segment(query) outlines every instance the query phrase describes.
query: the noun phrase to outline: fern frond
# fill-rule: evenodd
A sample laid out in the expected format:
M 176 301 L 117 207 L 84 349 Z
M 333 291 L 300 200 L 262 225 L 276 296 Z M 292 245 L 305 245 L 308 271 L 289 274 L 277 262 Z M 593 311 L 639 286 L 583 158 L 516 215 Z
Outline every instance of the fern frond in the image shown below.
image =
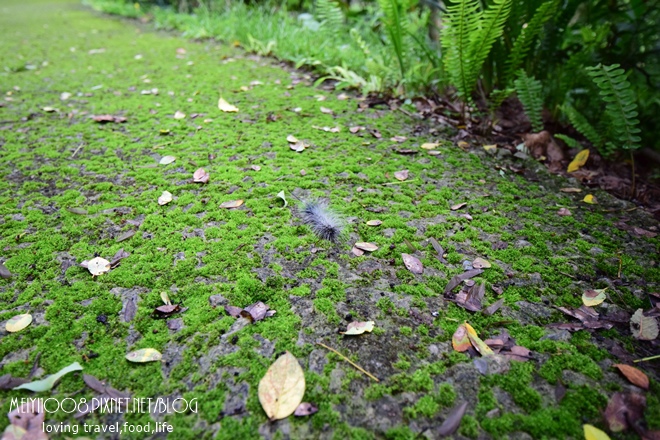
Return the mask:
M 554 134 L 554 137 L 561 140 L 570 148 L 578 148 L 582 149 L 583 148 L 579 141 L 573 138 L 563 134 Z
M 569 104 L 564 104 L 562 109 L 574 127 L 583 135 L 597 148 L 602 150 L 605 144 L 604 139 L 596 129 L 585 117 Z
M 473 88 L 479 78 L 483 65 L 491 50 L 495 42 L 502 35 L 504 27 L 511 10 L 512 0 L 493 0 L 492 4 L 483 12 L 479 30 L 471 35 L 470 52 L 469 58 L 470 64 L 467 70 L 467 78 L 468 86 Z
M 408 49 L 405 37 L 409 29 L 406 13 L 404 9 L 407 3 L 402 5 L 399 0 L 378 0 L 378 4 L 383 12 L 383 24 L 387 33 L 398 62 L 402 80 L 405 76 L 407 68 L 406 58 L 408 53 Z
M 353 28 L 352 27 L 349 33 L 352 38 L 359 48 L 361 49 L 365 56 L 369 56 L 371 52 L 371 51 L 368 45 L 364 40 L 357 29 Z
M 450 83 L 456 87 L 458 95 L 467 101 L 471 101 L 472 86 L 470 85 L 469 68 L 471 61 L 470 56 L 471 36 L 479 31 L 482 14 L 480 7 L 479 0 L 457 0 L 454 4 L 446 6 L 447 12 L 444 17 L 444 27 L 442 31 L 441 43 L 443 50 L 443 56 L 445 64 L 445 69 L 449 77 Z
M 539 132 L 543 130 L 542 112 L 543 106 L 542 86 L 541 82 L 533 77 L 529 77 L 524 70 L 520 69 L 517 79 L 514 82 L 516 93 L 523 106 L 525 113 L 530 121 L 535 132 Z
M 506 63 L 505 80 L 505 84 L 509 84 L 518 70 L 522 65 L 536 38 L 540 33 L 544 24 L 550 20 L 556 15 L 559 5 L 559 0 L 549 0 L 539 6 L 532 18 L 523 29 L 514 43 Z
M 610 120 L 612 131 L 621 148 L 628 149 L 638 149 L 641 138 L 637 135 L 640 133 L 636 99 L 629 82 L 627 81 L 625 71 L 617 64 L 606 66 L 600 64 L 594 67 L 587 67 L 588 73 L 600 90 L 600 95 L 606 106 L 605 111 Z
M 494 113 L 510 95 L 514 93 L 516 89 L 510 88 L 500 89 L 495 90 L 490 94 L 489 99 L 489 109 L 490 113 Z
M 336 0 L 316 0 L 315 11 L 315 16 L 324 28 L 333 31 L 338 32 L 342 29 L 344 22 L 344 15 Z

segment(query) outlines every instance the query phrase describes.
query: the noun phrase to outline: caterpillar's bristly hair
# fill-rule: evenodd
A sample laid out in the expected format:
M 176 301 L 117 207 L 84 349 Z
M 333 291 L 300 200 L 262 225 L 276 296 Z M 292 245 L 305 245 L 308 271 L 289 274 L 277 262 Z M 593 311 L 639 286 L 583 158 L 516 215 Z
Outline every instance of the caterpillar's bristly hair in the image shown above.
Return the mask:
M 304 223 L 309 226 L 317 237 L 336 243 L 340 241 L 345 225 L 344 219 L 339 214 L 332 210 L 326 202 L 318 200 L 310 200 L 308 201 L 303 201 L 299 209 L 300 214 Z

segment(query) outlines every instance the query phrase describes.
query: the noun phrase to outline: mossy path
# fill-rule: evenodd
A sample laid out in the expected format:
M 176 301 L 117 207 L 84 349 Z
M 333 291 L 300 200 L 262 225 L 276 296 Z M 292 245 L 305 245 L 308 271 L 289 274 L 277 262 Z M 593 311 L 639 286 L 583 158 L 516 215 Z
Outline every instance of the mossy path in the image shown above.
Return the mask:
M 308 77 L 219 44 L 187 40 L 93 13 L 73 1 L 7 1 L 1 7 L 0 208 L 0 260 L 14 276 L 0 280 L 0 373 L 21 377 L 49 375 L 77 360 L 87 372 L 136 397 L 197 399 L 199 411 L 169 414 L 147 413 L 88 415 L 85 423 L 166 421 L 175 427 L 169 438 L 304 438 L 345 439 L 437 437 L 437 428 L 457 402 L 469 402 L 457 437 L 580 438 L 584 422 L 604 427 L 600 414 L 614 391 L 633 387 L 610 367 L 622 357 L 637 358 L 657 353 L 657 343 L 635 341 L 625 321 L 611 329 L 574 332 L 545 328 L 547 323 L 571 321 L 552 306 L 578 307 L 583 290 L 608 287 L 609 300 L 597 310 L 607 316 L 649 307 L 647 292 L 659 291 L 658 241 L 613 227 L 617 221 L 647 229 L 656 227 L 650 217 L 626 203 L 597 192 L 598 206 L 582 203 L 583 194 L 564 194 L 559 189 L 577 184 L 548 174 L 539 163 L 517 160 L 516 168 L 525 167 L 525 178 L 512 171 L 512 158 L 490 158 L 478 144 L 464 150 L 424 123 L 413 126 L 405 115 L 375 108 L 359 109 L 355 97 L 345 98 L 311 86 Z M 316 415 L 269 423 L 259 403 L 256 385 L 278 353 L 290 350 L 302 364 L 308 385 L 304 400 L 320 407 Z M 465 319 L 486 339 L 505 330 L 534 356 L 483 376 L 468 355 L 453 351 L 450 336 Z M 348 239 L 339 245 L 317 240 L 296 214 L 292 194 L 302 198 L 325 197 L 348 221 Z M 503 298 L 503 307 L 492 316 L 470 312 L 443 297 L 444 286 L 480 256 L 493 264 L 474 280 L 486 282 L 485 306 Z M 223 305 L 245 306 L 262 300 L 278 313 L 251 326 L 226 314 Z M 652 377 L 645 416 L 650 427 L 660 428 L 658 360 L 638 365 Z M 52 392 L 38 397 L 95 397 L 77 373 L 67 375 Z M 110 259 L 121 248 L 131 254 L 110 272 L 94 278 L 78 263 L 99 256 Z M 375 320 L 375 332 L 355 337 L 343 337 L 336 332 L 351 320 Z M 152 347 L 163 353 L 163 361 L 137 365 L 124 360 L 130 350 Z M 317 344 L 319 340 L 340 351 L 382 380 L 378 385 Z M 167 319 L 154 319 L 152 311 L 162 304 L 161 291 L 186 310 Z M 6 333 L 4 323 L 18 313 L 32 313 L 35 322 L 19 333 Z M 407 271 L 400 254 L 413 252 L 424 263 L 423 275 Z M 9 412 L 11 398 L 33 397 L 28 391 L 0 391 L 0 413 Z M 375 242 L 379 250 L 357 257 L 350 252 L 355 241 Z M 62 411 L 46 416 L 49 424 L 79 422 Z M 193 172 L 201 166 L 211 174 L 208 184 L 192 183 Z M 96 123 L 91 117 L 107 114 L 127 118 L 125 123 Z M 220 95 L 240 109 L 238 113 L 221 113 L 217 106 Z M 299 154 L 288 147 L 288 134 L 310 144 Z M 430 238 L 444 246 L 446 264 L 436 258 Z M 156 201 L 163 191 L 172 192 L 174 200 L 163 207 Z M 439 142 L 435 155 L 419 147 L 426 142 Z M 239 208 L 223 210 L 221 203 L 244 199 Z M 409 179 L 399 183 L 394 172 L 409 169 Z M 554 397 L 557 384 L 567 387 L 563 400 Z M 159 165 L 165 155 L 176 156 L 174 164 Z M 284 191 L 290 203 L 285 208 L 278 192 Z M 389 140 L 394 136 L 407 136 L 402 144 Z M 366 226 L 367 220 L 382 220 L 380 226 Z M 143 434 L 124 434 L 120 438 L 144 438 Z M 468 204 L 458 211 L 449 208 L 464 201 Z M 556 215 L 564 206 L 573 216 Z M 341 127 L 337 133 L 315 127 Z

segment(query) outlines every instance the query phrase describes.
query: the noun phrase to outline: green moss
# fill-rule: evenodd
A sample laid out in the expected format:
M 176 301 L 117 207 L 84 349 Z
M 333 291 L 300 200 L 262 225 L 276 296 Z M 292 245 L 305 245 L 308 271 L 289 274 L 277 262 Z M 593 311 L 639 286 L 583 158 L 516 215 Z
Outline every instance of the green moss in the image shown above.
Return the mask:
M 479 424 L 476 418 L 469 415 L 465 415 L 461 421 L 460 426 L 458 432 L 459 434 L 469 438 L 477 438 L 479 433 Z

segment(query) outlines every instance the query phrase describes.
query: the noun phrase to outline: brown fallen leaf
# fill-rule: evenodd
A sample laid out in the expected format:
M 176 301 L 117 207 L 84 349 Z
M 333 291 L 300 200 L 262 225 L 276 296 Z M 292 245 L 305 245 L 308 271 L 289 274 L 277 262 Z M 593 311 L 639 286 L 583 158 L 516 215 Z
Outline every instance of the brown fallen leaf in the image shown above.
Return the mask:
M 450 209 L 453 211 L 455 211 L 467 205 L 467 203 L 465 202 L 461 203 L 459 203 L 451 206 Z
M 243 200 L 234 200 L 230 201 L 226 201 L 219 205 L 219 208 L 227 209 L 240 207 L 244 202 Z
M 570 216 L 573 214 L 566 208 L 560 208 L 557 213 L 557 215 L 562 216 Z
M 259 321 L 263 319 L 268 316 L 272 316 L 272 314 L 269 315 L 270 307 L 260 301 L 248 306 L 241 312 L 241 316 L 245 317 L 249 319 L 253 322 Z
M 295 410 L 293 414 L 298 417 L 311 415 L 317 412 L 318 412 L 318 407 L 315 405 L 311 403 L 306 402 L 302 402 Z
M 452 345 L 454 349 L 459 352 L 463 352 L 468 350 L 471 346 L 471 344 L 467 334 L 467 329 L 465 325 L 461 324 L 454 333 L 452 337 Z
M 225 305 L 224 308 L 227 313 L 231 316 L 235 318 L 239 318 L 241 317 L 241 313 L 243 309 L 239 307 L 229 305 Z
M 351 251 L 354 255 L 360 257 L 358 256 L 363 256 L 365 252 L 361 249 L 358 248 L 354 246 L 353 247 L 351 250 Z
M 649 389 L 649 379 L 647 375 L 640 370 L 634 367 L 628 365 L 622 364 L 614 364 L 612 366 L 617 368 L 632 384 L 644 389 L 647 390 Z
M 488 261 L 482 258 L 478 257 L 473 262 L 473 267 L 476 269 L 490 268 L 492 264 Z
M 530 350 L 526 348 L 521 346 L 516 345 L 512 347 L 507 351 L 502 351 L 501 354 L 513 360 L 524 362 L 533 358 Z
M 210 177 L 209 173 L 202 168 L 199 168 L 194 172 L 193 177 L 193 182 L 198 183 L 206 183 L 208 182 Z
M 401 143 L 406 141 L 408 137 L 397 135 L 390 138 L 391 141 Z
M 610 399 L 603 415 L 608 425 L 609 429 L 613 432 L 621 432 L 636 424 L 643 416 L 644 409 L 646 406 L 646 399 L 643 395 L 635 393 L 629 393 L 615 392 Z
M 325 114 L 334 114 L 334 111 L 331 109 L 321 106 L 320 109 L 321 112 Z
M 287 417 L 293 413 L 302 401 L 305 391 L 305 380 L 304 373 L 298 361 L 292 354 L 287 351 L 276 360 L 268 369 L 266 373 L 259 383 L 258 388 L 258 397 L 263 409 L 271 421 L 282 419 Z
M 0 278 L 7 279 L 11 278 L 12 276 L 11 272 L 10 272 L 2 262 L 0 262 Z
M 470 279 L 484 272 L 480 269 L 472 269 L 474 270 L 467 271 L 453 277 L 449 282 L 445 288 L 444 293 L 446 295 L 465 280 Z
M 500 309 L 504 302 L 504 298 L 502 298 L 497 301 L 486 308 L 483 312 L 484 315 L 488 316 L 492 316 L 496 311 Z
M 98 123 L 104 124 L 107 123 L 122 123 L 127 121 L 127 118 L 123 117 L 110 115 L 106 114 L 107 115 L 101 115 L 93 116 L 93 120 Z
M 172 315 L 181 311 L 180 305 L 175 304 L 173 305 L 166 305 L 160 306 L 155 308 L 153 313 L 155 318 L 166 318 Z
M 371 252 L 375 252 L 378 248 L 378 246 L 372 243 L 364 242 L 358 242 L 354 244 L 354 248 L 355 247 L 364 251 Z
M 449 436 L 453 434 L 458 428 L 465 413 L 467 409 L 468 403 L 466 402 L 462 402 L 454 407 L 440 427 L 439 427 L 437 432 L 439 436 Z
M 579 193 L 583 191 L 579 188 L 567 187 L 563 187 L 565 188 L 560 188 L 560 191 L 566 193 Z
M 415 274 L 423 274 L 423 265 L 419 259 L 411 255 L 405 253 L 401 253 L 404 264 L 409 271 Z

